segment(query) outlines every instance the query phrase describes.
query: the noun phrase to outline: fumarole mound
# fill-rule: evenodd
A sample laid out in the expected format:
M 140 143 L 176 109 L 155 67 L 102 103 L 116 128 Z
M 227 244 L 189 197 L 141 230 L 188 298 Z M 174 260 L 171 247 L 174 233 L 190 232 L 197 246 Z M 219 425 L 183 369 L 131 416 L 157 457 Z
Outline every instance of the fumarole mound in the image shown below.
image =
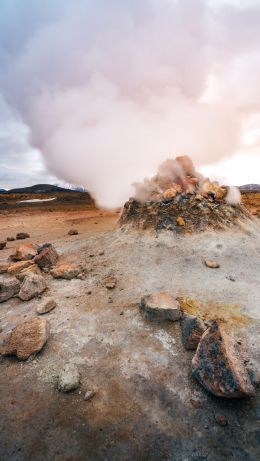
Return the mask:
M 142 183 L 135 184 L 136 190 L 136 196 L 125 203 L 120 219 L 120 226 L 125 229 L 130 228 L 141 230 L 150 230 L 159 231 L 166 230 L 178 233 L 200 232 L 209 229 L 222 230 L 228 227 L 237 226 L 243 221 L 250 219 L 250 215 L 240 203 L 239 190 L 223 186 L 204 178 L 201 174 L 196 172 L 190 157 L 182 156 L 172 160 L 168 160 L 161 165 L 156 176 Z

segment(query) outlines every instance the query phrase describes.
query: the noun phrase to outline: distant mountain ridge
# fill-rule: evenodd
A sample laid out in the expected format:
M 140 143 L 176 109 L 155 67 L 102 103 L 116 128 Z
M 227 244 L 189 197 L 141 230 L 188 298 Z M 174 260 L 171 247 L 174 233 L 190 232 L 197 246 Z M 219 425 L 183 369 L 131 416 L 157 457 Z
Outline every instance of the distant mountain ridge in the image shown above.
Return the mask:
M 258 184 L 245 184 L 247 185 L 243 185 L 239 187 L 240 191 L 243 192 L 260 192 L 260 185 Z
M 0 193 L 17 194 L 23 194 L 21 193 L 30 194 L 44 194 L 61 192 L 65 193 L 66 192 L 73 192 L 78 193 L 78 191 L 76 190 L 60 187 L 55 185 L 43 184 L 38 184 L 32 186 L 21 188 L 16 188 L 9 190 L 0 189 Z

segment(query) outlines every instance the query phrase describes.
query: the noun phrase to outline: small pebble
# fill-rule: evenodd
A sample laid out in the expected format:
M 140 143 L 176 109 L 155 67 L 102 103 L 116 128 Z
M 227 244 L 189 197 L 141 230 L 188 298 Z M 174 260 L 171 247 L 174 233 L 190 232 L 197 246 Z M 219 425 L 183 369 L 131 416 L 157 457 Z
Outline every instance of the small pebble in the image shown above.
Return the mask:
M 232 275 L 227 275 L 226 278 L 231 281 L 234 282 L 236 281 L 236 277 L 235 276 L 231 274 Z
M 228 421 L 225 415 L 221 414 L 217 414 L 216 413 L 215 418 L 216 423 L 223 427 L 228 425 Z
M 210 260 L 205 260 L 204 263 L 206 266 L 206 267 L 211 268 L 219 268 L 220 266 L 216 261 Z
M 97 393 L 93 390 L 89 390 L 85 393 L 84 400 L 84 401 L 88 401 L 92 399 L 95 395 Z

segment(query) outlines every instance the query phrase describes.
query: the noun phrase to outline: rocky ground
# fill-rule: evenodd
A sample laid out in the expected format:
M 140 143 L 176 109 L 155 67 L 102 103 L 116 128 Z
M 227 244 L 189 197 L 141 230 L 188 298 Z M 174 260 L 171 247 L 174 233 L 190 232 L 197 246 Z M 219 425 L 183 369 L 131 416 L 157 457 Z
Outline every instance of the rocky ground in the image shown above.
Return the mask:
M 31 235 L 26 241 L 35 244 L 52 243 L 60 255 L 60 262 L 80 264 L 84 269 L 84 277 L 70 280 L 56 279 L 49 274 L 44 274 L 48 288 L 38 297 L 25 302 L 16 297 L 0 304 L 0 344 L 14 327 L 25 320 L 38 316 L 37 309 L 47 297 L 53 297 L 57 305 L 49 312 L 40 316 L 50 322 L 50 333 L 46 344 L 39 354 L 24 361 L 18 361 L 16 357 L 0 357 L 0 459 L 15 461 L 86 461 L 162 461 L 182 461 L 259 460 L 259 396 L 247 399 L 224 399 L 211 395 L 191 375 L 191 361 L 195 352 L 184 349 L 179 322 L 149 320 L 139 308 L 141 298 L 155 291 L 169 291 L 191 313 L 198 315 L 205 320 L 223 319 L 229 332 L 239 343 L 248 360 L 247 365 L 256 386 L 259 381 L 257 347 L 260 297 L 259 278 L 260 235 L 257 221 L 237 231 L 211 232 L 183 237 L 163 234 L 158 237 L 120 231 L 117 226 L 118 215 L 94 210 L 56 211 L 3 213 L 0 217 L 0 241 L 23 231 Z M 65 379 L 61 374 L 67 363 L 79 371 L 80 386 L 71 392 L 63 393 L 59 389 Z M 4 263 L 20 242 L 10 241 L 0 253 L 0 264 Z M 221 267 L 213 269 L 205 265 L 205 260 L 214 260 Z M 78 229 L 78 235 L 67 235 L 70 229 Z

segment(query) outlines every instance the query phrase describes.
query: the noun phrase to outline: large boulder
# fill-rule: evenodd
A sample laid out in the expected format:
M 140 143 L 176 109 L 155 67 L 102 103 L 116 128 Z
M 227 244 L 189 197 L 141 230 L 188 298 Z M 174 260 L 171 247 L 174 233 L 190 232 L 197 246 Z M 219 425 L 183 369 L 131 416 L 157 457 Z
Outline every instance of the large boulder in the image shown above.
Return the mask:
M 191 315 L 187 313 L 184 313 L 181 319 L 181 323 L 182 337 L 183 343 L 186 349 L 191 350 L 196 350 L 199 343 L 201 337 L 206 330 L 206 326 L 203 321 L 199 318 L 195 316 Z
M 77 278 L 82 272 L 82 267 L 75 264 L 67 263 L 63 263 L 51 270 L 50 273 L 54 278 L 72 280 L 70 279 Z
M 238 351 L 237 345 L 231 336 L 228 335 L 222 322 L 215 320 L 202 336 L 195 355 L 192 361 L 192 372 L 194 376 L 206 390 L 217 396 L 229 398 L 248 397 L 253 396 L 255 392 L 254 388 L 251 382 L 243 360 Z
M 28 320 L 20 324 L 13 329 L 10 335 L 6 341 L 6 344 L 0 348 L 0 354 L 5 355 L 16 355 L 18 359 L 23 360 L 28 359 L 31 355 L 36 354 L 42 349 L 46 342 L 48 338 L 49 332 L 49 324 L 47 320 L 43 318 L 36 317 Z
M 21 288 L 19 292 L 19 296 L 23 301 L 27 301 L 42 293 L 47 287 L 44 277 L 40 275 L 32 273 L 31 273 L 27 275 L 26 275 L 21 286 Z
M 179 304 L 177 300 L 173 296 L 166 292 L 156 292 L 152 294 L 147 296 L 146 296 L 141 299 L 140 310 L 144 312 L 146 316 L 151 319 L 160 320 L 167 320 L 176 321 L 180 319 L 181 312 Z
M 54 266 L 55 266 L 58 260 L 58 254 L 54 247 L 50 244 L 45 244 L 39 248 L 38 249 L 38 254 L 35 258 L 35 263 L 42 269 L 49 269 Z
M 3 279 L 2 277 L 0 280 L 0 303 L 8 300 L 18 294 L 18 293 L 20 289 L 20 285 L 19 281 L 15 278 Z
M 37 252 L 37 246 L 31 243 L 23 243 L 16 248 L 15 253 L 11 254 L 10 257 L 13 261 L 19 261 L 30 260 L 32 259 L 36 256 Z

